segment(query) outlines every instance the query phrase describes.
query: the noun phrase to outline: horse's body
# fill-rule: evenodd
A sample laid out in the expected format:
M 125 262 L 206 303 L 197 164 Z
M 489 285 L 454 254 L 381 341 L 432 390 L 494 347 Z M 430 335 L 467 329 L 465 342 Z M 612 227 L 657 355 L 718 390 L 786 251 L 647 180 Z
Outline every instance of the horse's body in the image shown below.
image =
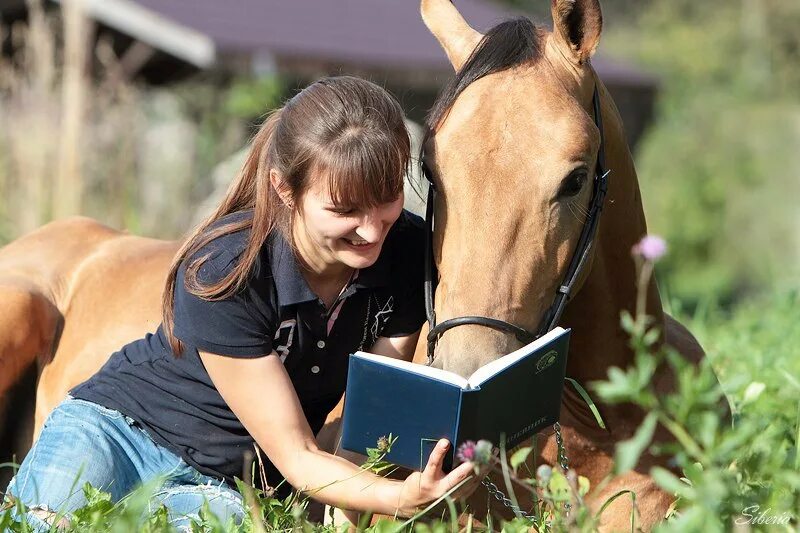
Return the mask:
M 566 160 L 589 161 L 596 157 L 598 133 L 591 120 L 591 91 L 598 82 L 604 123 L 607 167 L 612 170 L 609 192 L 590 267 L 560 323 L 573 329 L 567 374 L 583 384 L 605 378 L 609 366 L 629 366 L 633 356 L 619 327 L 620 311 L 635 307 L 635 272 L 629 249 L 646 231 L 635 170 L 615 105 L 587 62 L 601 31 L 597 1 L 553 1 L 555 33 L 540 32 L 541 60 L 514 65 L 473 81 L 455 96 L 445 120 L 438 122 L 428 147 L 442 197 L 437 207 L 436 254 L 441 280 L 436 294 L 437 316 L 444 318 L 474 314 L 496 317 L 533 330 L 550 302 L 571 254 L 580 221 L 559 221 L 548 199 L 547 177 L 565 174 L 557 165 Z M 92 375 L 114 351 L 158 327 L 163 282 L 178 244 L 126 235 L 84 218 L 53 223 L 0 249 L 0 402 L 25 368 L 37 362 L 41 370 L 36 403 L 36 431 L 67 390 Z M 570 467 L 589 478 L 593 487 L 604 486 L 590 494 L 589 503 L 596 508 L 611 495 L 625 488 L 637 493 L 638 525 L 647 529 L 663 517 L 672 499 L 658 488 L 646 472 L 657 459 L 645 453 L 636 470 L 611 478 L 614 445 L 632 435 L 645 413 L 632 406 L 597 405 L 608 427 L 601 430 L 581 398 L 567 386 L 560 416 Z M 437 350 L 437 365 L 466 375 L 485 362 L 517 347 L 509 336 L 476 326 L 465 326 L 445 333 Z M 458 71 L 483 37 L 464 23 L 448 0 L 422 0 L 423 17 Z M 662 312 L 655 282 L 648 289 L 648 313 L 664 328 L 664 341 L 695 363 L 703 357 L 703 350 L 685 328 Z M 606 529 L 630 528 L 630 498 L 620 498 L 603 514 Z M 556 464 L 556 443 L 551 431 L 538 436 L 540 454 L 530 462 Z M 663 393 L 674 389 L 674 376 L 663 370 L 655 386 Z M 486 502 L 486 494 L 476 494 L 471 504 L 477 518 Z M 319 435 L 330 450 L 335 442 L 332 424 Z M 424 362 L 424 348 L 414 360 Z M 657 439 L 667 438 L 660 428 Z M 336 410 L 328 420 L 339 418 Z
M 88 218 L 74 218 L 49 224 L 11 243 L 0 250 L 0 385 L 0 402 L 4 399 L 9 388 L 30 365 L 38 364 L 41 373 L 37 387 L 34 435 L 38 433 L 47 415 L 64 397 L 67 391 L 96 372 L 113 352 L 125 344 L 155 330 L 160 321 L 160 300 L 168 268 L 178 247 L 178 243 L 137 237 L 106 227 Z

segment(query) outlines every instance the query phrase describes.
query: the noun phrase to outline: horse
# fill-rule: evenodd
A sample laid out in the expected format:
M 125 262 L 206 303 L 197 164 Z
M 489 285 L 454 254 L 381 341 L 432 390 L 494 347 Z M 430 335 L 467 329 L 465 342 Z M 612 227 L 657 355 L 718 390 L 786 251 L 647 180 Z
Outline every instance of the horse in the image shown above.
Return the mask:
M 635 171 L 614 103 L 588 61 L 599 41 L 603 21 L 598 0 L 552 0 L 553 31 L 528 26 L 520 20 L 502 24 L 484 36 L 470 27 L 449 0 L 421 0 L 422 19 L 440 43 L 457 73 L 456 82 L 436 106 L 445 111 L 432 125 L 426 149 L 438 192 L 434 254 L 439 275 L 435 313 L 443 319 L 467 315 L 489 316 L 532 330 L 542 317 L 568 263 L 581 226 L 581 208 L 587 204 L 587 186 L 568 202 L 553 202 L 565 176 L 574 176 L 573 169 L 593 170 L 600 135 L 592 120 L 591 95 L 597 86 L 603 120 L 607 166 L 613 170 L 604 212 L 589 263 L 560 322 L 573 330 L 567 374 L 582 383 L 604 378 L 610 366 L 628 367 L 634 357 L 618 324 L 621 310 L 633 310 L 635 299 L 635 272 L 629 249 L 647 231 Z M 119 347 L 156 329 L 160 321 L 160 300 L 167 269 L 180 243 L 142 238 L 109 228 L 90 219 L 79 217 L 51 223 L 0 249 L 0 400 L 31 364 L 41 369 L 36 392 L 34 439 L 45 418 L 70 388 L 90 377 Z M 597 404 L 607 426 L 601 430 L 580 397 L 567 387 L 561 409 L 561 427 L 571 467 L 590 479 L 594 488 L 611 474 L 615 443 L 630 437 L 645 414 L 635 407 Z M 520 345 L 514 338 L 487 328 L 467 324 L 440 336 L 433 364 L 463 375 Z M 659 521 L 672 501 L 647 474 L 649 467 L 664 460 L 645 453 L 636 469 L 606 481 L 601 490 L 590 492 L 587 502 L 596 509 L 610 495 L 626 488 L 637 493 L 638 523 L 645 530 Z M 662 311 L 656 282 L 649 283 L 647 313 L 662 326 L 664 341 L 696 364 L 704 357 L 703 350 L 687 329 Z M 631 502 L 620 497 L 603 513 L 603 529 L 630 527 Z M 557 452 L 554 436 L 550 432 L 537 436 L 539 453 L 529 461 L 555 465 Z M 336 409 L 319 436 L 322 446 L 332 450 L 340 409 Z M 674 388 L 674 377 L 666 370 L 657 374 L 656 389 L 666 393 Z M 474 510 L 485 506 L 485 494 L 469 500 Z M 426 349 L 422 340 L 414 361 L 424 362 Z M 669 436 L 659 427 L 656 438 L 664 440 Z
M 500 24 L 483 35 L 468 25 L 450 0 L 421 0 L 422 19 L 444 49 L 457 75 L 437 100 L 427 122 L 428 136 L 423 148 L 436 192 L 433 251 L 438 277 L 433 312 L 440 325 L 459 317 L 487 317 L 530 333 L 548 319 L 561 291 L 571 296 L 558 324 L 572 330 L 566 375 L 585 385 L 606 378 L 610 367 L 632 366 L 635 355 L 619 322 L 623 310 L 635 315 L 637 294 L 637 270 L 630 252 L 647 231 L 636 171 L 617 108 L 590 63 L 602 34 L 603 18 L 599 0 L 551 0 L 552 32 L 521 18 Z M 633 470 L 614 476 L 613 461 L 616 444 L 632 436 L 647 413 L 631 404 L 611 405 L 594 400 L 606 426 L 602 429 L 576 389 L 564 388 L 560 424 L 570 468 L 588 478 L 593 488 L 585 501 L 595 513 L 612 496 L 626 489 L 636 494 L 635 505 L 630 498 L 616 498 L 599 517 L 601 530 L 632 528 L 632 517 L 640 528 L 649 529 L 664 518 L 675 497 L 660 489 L 648 473 L 653 465 L 671 468 L 667 457 L 645 452 Z M 490 361 L 522 346 L 522 340 L 507 331 L 492 329 L 481 319 L 451 328 L 438 328 L 433 365 L 466 376 Z M 706 355 L 690 331 L 663 310 L 656 281 L 651 279 L 646 289 L 646 312 L 662 333 L 660 341 L 697 366 Z M 592 177 L 599 169 L 598 157 L 609 171 L 605 202 L 586 264 L 571 287 L 564 290 L 565 280 L 589 216 L 593 197 Z M 555 429 L 537 435 L 537 453 L 528 466 L 559 464 Z M 675 390 L 676 377 L 665 364 L 656 372 L 653 387 L 661 396 Z M 656 428 L 655 442 L 673 441 L 665 427 Z M 720 417 L 731 418 L 727 402 L 720 406 Z M 481 515 L 480 499 L 471 506 L 476 517 Z M 424 362 L 425 350 L 418 349 L 415 361 Z

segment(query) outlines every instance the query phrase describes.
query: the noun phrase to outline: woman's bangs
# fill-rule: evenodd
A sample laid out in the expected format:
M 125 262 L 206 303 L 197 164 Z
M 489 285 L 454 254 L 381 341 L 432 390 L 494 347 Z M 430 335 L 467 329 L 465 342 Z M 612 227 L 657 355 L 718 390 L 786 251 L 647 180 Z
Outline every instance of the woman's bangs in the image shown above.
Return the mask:
M 327 175 L 327 186 L 332 203 L 337 206 L 349 208 L 360 207 L 372 207 L 396 200 L 402 191 L 408 158 L 400 152 L 386 149 L 375 151 L 366 150 L 361 146 L 354 150 L 348 150 L 327 161 L 319 175 Z

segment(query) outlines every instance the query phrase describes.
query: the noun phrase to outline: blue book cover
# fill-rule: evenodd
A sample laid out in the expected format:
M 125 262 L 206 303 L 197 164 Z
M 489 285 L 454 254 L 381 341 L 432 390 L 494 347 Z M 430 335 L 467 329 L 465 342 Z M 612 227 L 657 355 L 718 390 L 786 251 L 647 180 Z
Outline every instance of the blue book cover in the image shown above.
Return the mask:
M 559 327 L 529 344 L 480 368 L 468 378 L 442 370 L 365 352 L 357 352 L 350 357 L 343 419 L 342 448 L 364 454 L 367 448 L 375 448 L 379 438 L 391 434 L 397 439 L 385 459 L 389 462 L 416 470 L 424 468 L 434 444 L 441 438 L 447 438 L 452 443 L 443 468 L 448 472 L 456 463 L 455 450 L 465 440 L 486 439 L 499 446 L 501 435 L 505 435 L 508 450 L 545 427 L 558 421 L 565 375 L 570 331 Z

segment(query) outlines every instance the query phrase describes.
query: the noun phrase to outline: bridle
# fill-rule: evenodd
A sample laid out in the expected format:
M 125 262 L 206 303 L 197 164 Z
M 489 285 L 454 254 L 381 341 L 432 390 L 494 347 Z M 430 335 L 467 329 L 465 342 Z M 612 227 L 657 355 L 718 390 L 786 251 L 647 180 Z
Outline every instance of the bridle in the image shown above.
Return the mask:
M 479 325 L 512 334 L 524 345 L 529 343 L 556 327 L 566 305 L 570 299 L 572 290 L 588 260 L 594 241 L 607 190 L 607 178 L 610 171 L 605 169 L 605 145 L 597 84 L 596 82 L 593 94 L 594 121 L 600 133 L 600 140 L 590 208 L 576 247 L 562 282 L 557 291 L 553 302 L 543 316 L 536 333 L 531 332 L 521 327 L 499 319 L 480 316 L 465 316 L 449 319 L 437 324 L 434 307 L 434 298 L 436 274 L 433 253 L 434 205 L 436 200 L 437 190 L 424 156 L 422 158 L 422 172 L 429 184 L 426 211 L 425 292 L 425 302 L 429 331 L 427 338 L 427 365 L 433 364 L 435 347 L 439 338 L 447 331 L 460 325 Z

